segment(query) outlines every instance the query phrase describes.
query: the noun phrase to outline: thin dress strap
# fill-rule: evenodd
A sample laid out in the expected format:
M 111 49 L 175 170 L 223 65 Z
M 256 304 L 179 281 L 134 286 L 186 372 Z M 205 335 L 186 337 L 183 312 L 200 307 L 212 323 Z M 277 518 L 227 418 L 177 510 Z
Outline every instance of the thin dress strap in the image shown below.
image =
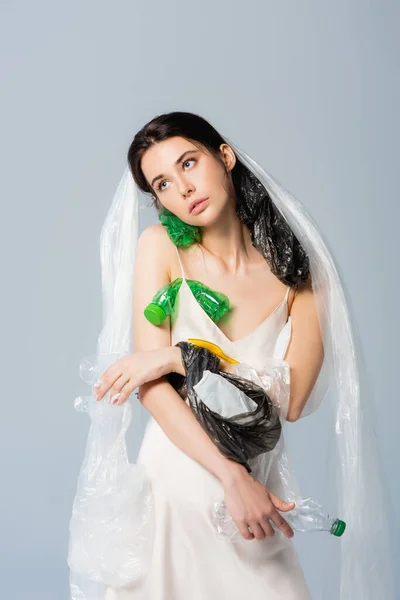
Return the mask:
M 175 246 L 178 258 L 179 264 L 180 264 L 181 272 L 182 279 L 186 281 L 185 275 L 183 267 L 180 256 L 179 251 L 177 246 Z
M 285 300 L 287 304 L 288 310 L 288 317 L 290 316 L 291 304 L 289 307 L 288 299 L 290 291 L 292 288 L 292 286 L 288 286 L 287 292 L 286 293 Z M 293 302 L 294 297 L 293 296 L 291 305 Z

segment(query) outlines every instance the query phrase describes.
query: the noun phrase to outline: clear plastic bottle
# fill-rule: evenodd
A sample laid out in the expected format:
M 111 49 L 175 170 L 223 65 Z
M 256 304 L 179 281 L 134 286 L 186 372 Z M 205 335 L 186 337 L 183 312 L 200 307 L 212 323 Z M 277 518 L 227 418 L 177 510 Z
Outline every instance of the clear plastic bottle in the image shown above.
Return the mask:
M 345 522 L 326 513 L 322 506 L 315 502 L 309 497 L 296 502 L 295 507 L 290 511 L 284 512 L 278 511 L 291 526 L 293 530 L 301 532 L 307 532 L 326 531 L 335 536 L 340 537 L 344 533 L 346 526 Z M 242 537 L 235 523 L 228 512 L 224 502 L 214 502 L 213 513 L 214 524 L 218 537 L 232 541 L 236 541 Z M 271 525 L 276 531 L 278 528 L 274 522 L 270 520 Z

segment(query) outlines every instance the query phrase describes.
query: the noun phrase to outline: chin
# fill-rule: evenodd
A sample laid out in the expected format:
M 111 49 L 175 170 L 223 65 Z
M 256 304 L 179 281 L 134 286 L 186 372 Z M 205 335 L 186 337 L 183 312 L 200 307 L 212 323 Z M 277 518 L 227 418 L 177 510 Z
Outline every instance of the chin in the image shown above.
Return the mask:
M 201 213 L 192 217 L 192 223 L 193 225 L 202 226 L 208 226 L 212 225 L 216 222 L 217 222 L 219 218 L 223 215 L 216 215 L 211 211 L 207 208 Z
M 225 220 L 225 211 L 222 209 L 217 211 L 212 209 L 212 207 L 208 207 L 205 211 L 198 215 L 198 220 L 197 224 L 204 226 L 210 226 Z

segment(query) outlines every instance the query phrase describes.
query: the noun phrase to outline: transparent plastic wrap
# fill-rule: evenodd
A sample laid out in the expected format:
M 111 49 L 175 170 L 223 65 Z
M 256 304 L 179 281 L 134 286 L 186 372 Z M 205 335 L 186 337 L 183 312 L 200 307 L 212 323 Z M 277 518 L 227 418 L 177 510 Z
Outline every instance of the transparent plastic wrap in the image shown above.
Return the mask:
M 336 497 L 335 511 L 347 522 L 346 534 L 341 538 L 338 570 L 332 569 L 332 549 L 325 545 L 308 549 L 322 581 L 328 582 L 322 598 L 346 600 L 395 600 L 394 573 L 388 514 L 387 490 L 382 478 L 384 470 L 379 462 L 374 419 L 375 404 L 354 315 L 350 315 L 344 288 L 333 258 L 312 218 L 303 204 L 244 151 L 226 137 L 220 137 L 217 144 L 227 142 L 233 150 L 238 161 L 232 172 L 237 198 L 237 214 L 249 228 L 253 242 L 265 258 L 274 274 L 283 274 L 287 285 L 293 285 L 299 274 L 295 264 L 298 257 L 304 268 L 309 260 L 309 272 L 324 349 L 323 365 L 299 418 L 311 415 L 323 404 L 322 417 L 319 410 L 313 428 L 323 430 L 323 441 L 329 441 L 326 463 L 329 467 L 329 481 L 318 480 L 318 497 L 331 498 L 332 489 Z M 130 352 L 132 344 L 132 296 L 133 272 L 138 234 L 138 188 L 127 165 L 102 229 L 101 252 L 104 322 L 97 349 L 98 354 Z M 75 558 L 71 570 L 71 600 L 103 600 L 104 583 L 94 580 L 82 561 L 79 567 Z M 95 436 L 96 444 L 88 444 L 79 486 L 90 491 L 91 485 L 85 465 L 97 464 L 99 457 L 105 457 L 103 445 L 110 438 L 106 436 Z M 283 448 L 283 435 L 273 449 L 284 459 L 280 466 L 282 482 L 287 478 L 287 489 L 295 490 L 293 471 Z M 75 538 L 86 535 L 84 528 L 96 530 L 96 522 L 81 521 L 82 530 Z M 278 420 L 284 421 L 285 403 L 283 395 L 279 401 Z M 109 413 L 99 411 L 95 416 L 107 426 Z M 308 455 L 303 458 L 312 472 L 315 457 Z M 124 419 L 111 425 L 119 430 L 124 428 Z M 129 541 L 121 550 L 129 557 Z M 116 412 L 126 409 L 112 405 Z M 72 557 L 79 556 L 74 550 L 72 541 Z M 123 445 L 118 445 L 118 451 L 123 453 Z M 104 531 L 101 523 L 98 518 L 98 528 Z M 261 464 L 268 470 L 269 464 Z
M 247 363 L 243 362 L 231 365 L 230 369 L 230 373 L 244 378 L 258 385 L 264 389 L 274 406 L 278 414 L 281 421 L 285 421 L 288 413 L 290 398 L 290 366 L 288 362 L 280 358 L 272 357 L 265 357 L 262 368 L 257 369 Z
M 151 486 L 143 466 L 130 463 L 128 459 L 125 436 L 132 419 L 132 407 L 129 400 L 121 406 L 110 404 L 109 393 L 99 402 L 94 399 L 92 392 L 94 383 L 109 366 L 124 355 L 132 351 L 131 316 L 126 304 L 126 299 L 131 297 L 135 249 L 137 241 L 138 213 L 138 200 L 128 170 L 126 170 L 104 224 L 101 237 L 101 253 L 104 325 L 98 339 L 96 354 L 82 359 L 80 366 L 80 376 L 90 387 L 90 395 L 76 398 L 75 407 L 78 411 L 87 412 L 90 418 L 90 425 L 84 459 L 80 470 L 70 523 L 68 562 L 70 570 L 70 600 L 103 600 L 107 586 L 119 587 L 134 581 L 145 575 L 149 568 L 154 534 L 154 507 Z M 127 209 L 122 199 L 127 194 L 133 199 L 126 214 L 127 220 L 120 220 L 121 211 Z
M 116 406 L 110 404 L 109 392 L 100 403 L 91 396 L 77 397 L 75 407 L 78 411 L 87 412 L 91 420 L 85 459 L 80 472 L 70 525 L 70 538 L 68 564 L 72 571 L 93 581 L 116 586 L 124 585 L 144 575 L 150 560 L 154 530 L 153 502 L 150 485 L 142 466 L 129 463 L 126 450 L 125 435 L 131 421 L 132 413 L 131 403 L 127 402 L 118 410 Z M 97 379 L 120 355 L 108 354 L 83 358 L 80 366 L 81 376 L 91 387 Z

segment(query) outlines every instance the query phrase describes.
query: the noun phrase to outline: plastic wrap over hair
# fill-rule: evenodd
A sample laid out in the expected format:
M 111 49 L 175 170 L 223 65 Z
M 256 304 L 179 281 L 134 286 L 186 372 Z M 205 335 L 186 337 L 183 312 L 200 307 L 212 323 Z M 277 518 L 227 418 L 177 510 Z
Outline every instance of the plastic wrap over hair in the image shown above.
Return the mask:
M 186 374 L 185 378 L 177 374 L 169 380 L 178 393 L 187 395 L 190 407 L 199 422 L 223 455 L 245 466 L 247 470 L 251 471 L 248 461 L 261 454 L 273 450 L 279 439 L 281 432 L 281 422 L 273 404 L 263 388 L 246 379 L 219 370 L 220 359 L 206 348 L 198 347 L 188 342 L 178 342 Z M 252 410 L 224 417 L 219 413 L 210 409 L 207 405 L 198 395 L 195 388 L 204 375 L 205 371 L 217 374 L 243 393 L 255 406 Z

